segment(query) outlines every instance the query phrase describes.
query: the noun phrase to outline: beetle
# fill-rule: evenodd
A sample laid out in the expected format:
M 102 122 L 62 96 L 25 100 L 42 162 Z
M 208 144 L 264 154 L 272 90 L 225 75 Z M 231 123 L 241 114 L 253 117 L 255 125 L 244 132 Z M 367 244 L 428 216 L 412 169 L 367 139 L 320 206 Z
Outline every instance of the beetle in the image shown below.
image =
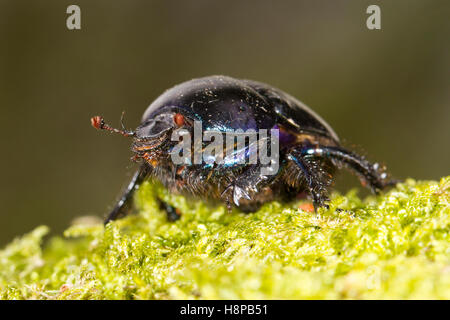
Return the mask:
M 255 211 L 264 203 L 274 200 L 290 201 L 301 193 L 306 193 L 311 197 L 315 210 L 321 207 L 328 207 L 328 194 L 336 170 L 345 167 L 358 176 L 363 184 L 376 193 L 396 182 L 389 179 L 384 166 L 377 163 L 371 163 L 362 156 L 344 148 L 334 130 L 316 113 L 294 97 L 276 88 L 260 82 L 236 79 L 226 76 L 209 76 L 188 81 L 175 86 L 165 92 L 151 103 L 143 115 L 141 124 L 133 131 L 126 130 L 122 123 L 122 129 L 111 128 L 100 115 L 90 119 L 92 126 L 98 129 L 114 132 L 133 139 L 131 150 L 135 153 L 132 160 L 141 163 L 121 198 L 105 220 L 105 224 L 128 213 L 133 194 L 146 179 L 154 178 L 162 182 L 164 186 L 174 193 L 189 195 L 205 199 L 214 199 L 225 202 L 229 209 L 236 207 L 245 212 Z M 175 130 L 183 129 L 192 133 L 195 121 L 200 121 L 202 130 L 215 130 L 224 134 L 234 130 L 249 130 L 274 129 L 278 130 L 279 154 L 279 166 L 273 174 L 263 174 L 262 168 L 268 164 L 254 163 L 215 163 L 214 165 L 203 163 L 179 165 L 172 162 L 170 156 L 176 143 L 171 137 Z M 175 220 L 180 217 L 177 209 L 161 201 L 161 207 L 167 211 L 170 220 Z

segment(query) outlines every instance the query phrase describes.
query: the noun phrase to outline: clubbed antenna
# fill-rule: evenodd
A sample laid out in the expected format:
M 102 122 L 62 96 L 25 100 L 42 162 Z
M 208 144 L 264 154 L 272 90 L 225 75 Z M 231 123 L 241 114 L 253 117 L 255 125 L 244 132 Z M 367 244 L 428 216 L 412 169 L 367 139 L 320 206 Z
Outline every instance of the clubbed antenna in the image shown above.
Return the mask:
M 124 130 L 126 129 L 121 130 L 114 128 L 105 123 L 104 118 L 100 116 L 96 116 L 91 118 L 91 125 L 95 128 L 101 130 L 105 130 L 120 134 L 127 137 L 136 135 L 135 134 L 135 133 L 136 132 Z M 123 127 L 123 123 L 122 126 Z

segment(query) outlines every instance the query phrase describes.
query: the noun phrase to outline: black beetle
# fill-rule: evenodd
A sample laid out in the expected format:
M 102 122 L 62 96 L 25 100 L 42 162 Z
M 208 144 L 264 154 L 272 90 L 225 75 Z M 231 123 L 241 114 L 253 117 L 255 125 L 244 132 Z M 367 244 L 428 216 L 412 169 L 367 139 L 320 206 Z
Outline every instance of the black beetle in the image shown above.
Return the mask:
M 155 100 L 144 113 L 141 125 L 134 131 L 112 129 L 100 116 L 92 117 L 91 122 L 96 129 L 103 129 L 133 137 L 132 151 L 136 154 L 133 159 L 142 163 L 136 172 L 123 196 L 106 219 L 106 223 L 127 212 L 134 192 L 145 179 L 152 177 L 161 181 L 171 192 L 182 193 L 209 199 L 223 200 L 230 209 L 234 205 L 247 212 L 256 210 L 261 204 L 273 200 L 290 200 L 302 192 L 306 192 L 312 197 L 314 208 L 327 206 L 329 187 L 336 169 L 344 166 L 359 176 L 364 186 L 368 185 L 375 194 L 394 182 L 388 179 L 384 169 L 378 163 L 372 164 L 359 155 L 344 149 L 340 144 L 338 136 L 328 124 L 304 104 L 283 91 L 262 83 L 248 80 L 240 80 L 225 76 L 212 76 L 191 80 L 178 85 L 168 90 Z M 171 161 L 170 154 L 177 142 L 171 140 L 171 134 L 176 130 L 182 128 L 192 132 L 194 121 L 201 121 L 202 130 L 214 130 L 225 133 L 234 130 L 256 130 L 276 128 L 279 132 L 279 166 L 275 174 L 261 174 L 262 163 L 225 165 L 217 164 L 208 164 L 176 165 Z M 161 202 L 170 219 L 175 220 L 179 215 L 174 208 Z

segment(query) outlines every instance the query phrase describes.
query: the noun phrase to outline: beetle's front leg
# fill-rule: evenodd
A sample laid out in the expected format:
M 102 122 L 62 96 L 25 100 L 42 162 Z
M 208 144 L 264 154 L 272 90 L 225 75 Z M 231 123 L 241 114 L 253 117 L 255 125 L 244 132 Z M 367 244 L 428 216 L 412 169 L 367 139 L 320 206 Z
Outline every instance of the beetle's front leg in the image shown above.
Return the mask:
M 143 164 L 136 172 L 133 176 L 125 191 L 113 209 L 106 218 L 104 222 L 105 226 L 109 222 L 115 220 L 120 217 L 126 216 L 128 213 L 132 204 L 132 199 L 135 192 L 141 184 L 149 174 L 149 169 L 147 165 Z M 178 220 L 181 216 L 179 210 L 169 204 L 165 202 L 159 198 L 157 198 L 160 208 L 165 211 L 167 215 L 167 219 L 170 221 L 174 221 Z
M 132 203 L 132 199 L 135 192 L 148 175 L 150 170 L 146 164 L 142 164 L 140 168 L 136 171 L 126 189 L 122 196 L 113 209 L 106 218 L 104 222 L 105 226 L 109 222 L 115 220 L 120 216 L 126 216 L 130 209 Z

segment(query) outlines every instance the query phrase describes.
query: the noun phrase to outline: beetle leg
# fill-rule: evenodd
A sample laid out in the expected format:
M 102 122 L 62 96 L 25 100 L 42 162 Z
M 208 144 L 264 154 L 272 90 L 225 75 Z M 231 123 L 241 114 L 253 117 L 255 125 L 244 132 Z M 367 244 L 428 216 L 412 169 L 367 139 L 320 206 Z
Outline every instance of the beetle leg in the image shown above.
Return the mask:
M 310 156 L 303 152 L 305 150 L 303 149 L 298 150 L 294 149 L 288 154 L 287 158 L 295 164 L 300 171 L 305 182 L 309 192 L 313 199 L 313 203 L 315 211 L 320 207 L 329 207 L 326 203 L 329 199 L 328 194 L 328 187 L 330 183 L 329 179 L 321 169 L 320 165 L 316 165 L 314 161 Z
M 133 176 L 125 191 L 113 209 L 106 218 L 104 222 L 105 226 L 109 222 L 115 220 L 120 216 L 124 216 L 127 215 L 131 205 L 132 199 L 134 192 L 138 189 L 140 185 L 148 175 L 149 172 L 147 164 L 143 164 L 136 172 Z
M 362 177 L 364 184 L 368 184 L 373 193 L 377 193 L 388 186 L 394 185 L 399 181 L 389 180 L 387 179 L 387 175 L 383 170 L 378 163 L 372 164 L 361 156 L 340 147 L 330 146 L 323 146 L 319 145 L 317 146 L 305 147 L 298 150 L 294 150 L 290 155 L 292 158 L 297 160 L 300 168 L 304 163 L 304 161 L 298 160 L 312 157 L 332 160 L 331 161 L 336 165 L 343 165 L 355 173 Z M 312 193 L 315 203 L 318 195 L 313 192 Z M 314 180 L 305 173 L 307 181 Z M 320 200 L 317 204 L 321 205 Z M 307 171 L 302 168 L 303 171 Z
M 222 199 L 224 199 L 226 203 L 228 208 L 230 209 L 233 202 L 235 206 L 239 207 L 241 199 L 245 199 L 250 201 L 253 200 L 252 196 L 258 193 L 263 188 L 272 182 L 277 175 L 275 174 L 265 175 L 261 172 L 263 165 L 259 164 L 257 165 L 253 165 L 236 177 L 234 181 L 225 188 L 221 195 Z
M 307 154 L 315 155 L 329 159 L 334 163 L 338 165 L 343 165 L 355 173 L 362 177 L 364 184 L 368 184 L 373 193 L 377 193 L 388 186 L 394 185 L 399 181 L 389 180 L 387 174 L 381 166 L 377 163 L 372 164 L 361 156 L 340 147 L 330 146 L 319 146 L 311 148 L 306 151 Z

